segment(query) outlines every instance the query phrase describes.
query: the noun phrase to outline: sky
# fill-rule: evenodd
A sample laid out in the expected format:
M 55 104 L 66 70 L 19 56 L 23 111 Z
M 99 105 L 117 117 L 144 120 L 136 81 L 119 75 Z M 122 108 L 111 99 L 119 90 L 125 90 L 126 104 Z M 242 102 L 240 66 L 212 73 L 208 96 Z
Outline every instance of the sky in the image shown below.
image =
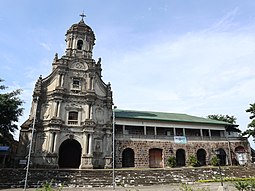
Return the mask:
M 255 103 L 255 11 L 255 0 L 127 0 L 110 0 L 106 1 L 94 0 L 46 0 L 42 1 L 24 0 L 9 0 L 1 2 L 0 21 L 0 78 L 4 79 L 9 91 L 18 88 L 23 90 L 21 97 L 25 102 L 24 107 L 24 114 L 20 119 L 20 125 L 27 119 L 30 111 L 32 94 L 35 83 L 39 76 L 47 77 L 51 72 L 51 65 L 56 52 L 60 57 L 65 54 L 65 34 L 71 25 L 80 21 L 80 15 L 83 11 L 86 15 L 85 23 L 92 28 L 96 36 L 96 42 L 93 53 L 93 59 L 102 58 L 103 79 L 106 83 L 110 82 L 112 86 L 114 103 L 119 109 L 125 109 L 182 113 L 203 117 L 213 114 L 234 115 L 237 119 L 237 123 L 242 131 L 246 129 L 249 122 L 249 113 L 245 112 L 251 103 Z M 250 143 L 254 145 L 251 138 Z

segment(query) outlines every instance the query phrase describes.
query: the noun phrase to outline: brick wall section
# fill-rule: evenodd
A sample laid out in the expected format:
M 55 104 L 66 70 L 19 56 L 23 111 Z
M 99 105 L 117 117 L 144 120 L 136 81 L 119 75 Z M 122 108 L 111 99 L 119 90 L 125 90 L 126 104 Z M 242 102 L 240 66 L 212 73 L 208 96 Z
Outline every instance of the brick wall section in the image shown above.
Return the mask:
M 173 142 L 169 141 L 157 140 L 152 140 L 130 139 L 129 140 L 123 139 L 118 139 L 116 142 L 116 166 L 121 169 L 122 165 L 122 153 L 126 148 L 130 148 L 134 150 L 135 156 L 135 168 L 149 168 L 149 150 L 155 148 L 162 150 L 163 167 L 167 167 L 167 158 L 170 156 L 175 156 L 176 151 L 179 149 L 184 149 L 186 154 L 186 161 L 188 160 L 188 156 L 195 153 L 195 156 L 198 149 L 204 149 L 206 152 L 206 164 L 208 165 L 210 160 L 213 155 L 213 150 L 220 148 L 224 149 L 226 153 L 227 158 L 229 158 L 229 148 L 230 146 L 230 151 L 233 159 L 234 155 L 235 148 L 239 146 L 244 147 L 250 157 L 249 143 L 245 141 L 229 141 L 231 142 L 223 141 L 188 141 L 188 144 L 177 144 Z M 172 149 L 172 154 L 170 150 L 170 149 Z M 230 161 L 227 162 L 230 164 Z
M 126 169 L 119 169 L 115 171 L 117 185 L 128 186 L 143 186 L 157 184 L 165 184 L 187 182 L 192 182 L 203 179 L 212 179 L 219 178 L 219 171 L 217 167 L 213 168 L 190 168 L 158 169 L 146 169 L 142 170 Z M 29 171 L 28 182 L 28 187 L 38 187 L 47 181 L 49 182 L 53 179 L 55 184 L 61 184 L 65 187 L 108 187 L 112 185 L 112 170 L 59 170 L 55 169 L 47 170 L 32 169 Z M 25 170 L 17 169 L 1 169 L 0 174 L 0 189 L 7 188 L 22 188 L 24 184 Z M 255 167 L 222 167 L 222 173 L 223 177 L 254 177 L 255 173 Z

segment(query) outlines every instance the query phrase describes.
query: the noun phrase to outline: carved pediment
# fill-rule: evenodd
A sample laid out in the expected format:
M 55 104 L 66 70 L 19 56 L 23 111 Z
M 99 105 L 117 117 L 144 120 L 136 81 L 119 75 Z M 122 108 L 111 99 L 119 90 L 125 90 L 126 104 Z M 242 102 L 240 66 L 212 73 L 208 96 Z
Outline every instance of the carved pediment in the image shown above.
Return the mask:
M 87 70 L 88 69 L 88 65 L 85 63 L 77 62 L 73 62 L 75 63 L 71 63 L 70 67 L 71 69 L 82 70 Z

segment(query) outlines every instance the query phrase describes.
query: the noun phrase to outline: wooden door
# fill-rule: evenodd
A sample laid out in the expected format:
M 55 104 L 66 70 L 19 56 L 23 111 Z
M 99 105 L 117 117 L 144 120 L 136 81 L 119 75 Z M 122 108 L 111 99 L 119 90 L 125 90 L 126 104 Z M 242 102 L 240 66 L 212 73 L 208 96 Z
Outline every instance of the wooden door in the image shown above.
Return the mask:
M 160 149 L 150 149 L 149 152 L 149 167 L 152 168 L 162 168 L 162 150 Z

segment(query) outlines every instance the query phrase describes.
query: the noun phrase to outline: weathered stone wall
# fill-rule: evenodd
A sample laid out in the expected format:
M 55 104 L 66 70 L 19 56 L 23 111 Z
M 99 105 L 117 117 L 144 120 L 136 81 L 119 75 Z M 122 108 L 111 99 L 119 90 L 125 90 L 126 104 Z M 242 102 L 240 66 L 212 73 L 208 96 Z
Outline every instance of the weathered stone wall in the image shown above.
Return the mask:
M 224 149 L 226 156 L 226 164 L 231 164 L 230 158 L 235 158 L 235 150 L 238 146 L 242 146 L 246 150 L 249 160 L 250 158 L 250 150 L 249 143 L 245 141 L 190 141 L 186 144 L 177 144 L 172 141 L 164 140 L 129 139 L 128 139 L 118 139 L 116 142 L 116 166 L 121 169 L 122 165 L 122 154 L 125 148 L 130 148 L 134 150 L 135 156 L 135 167 L 140 168 L 149 168 L 149 150 L 155 148 L 162 149 L 162 166 L 165 167 L 167 166 L 167 160 L 169 156 L 175 156 L 176 151 L 179 149 L 185 150 L 185 158 L 187 163 L 189 155 L 195 155 L 199 149 L 204 149 L 206 152 L 206 165 L 210 164 L 210 158 L 214 155 L 213 150 L 220 148 Z
M 212 168 L 188 168 L 146 169 L 142 170 L 128 169 L 124 170 L 122 169 L 118 169 L 115 171 L 116 177 L 116 184 L 124 186 L 143 186 L 157 184 L 165 184 L 187 182 L 193 182 L 199 180 L 214 179 L 219 178 L 219 169 L 216 167 Z M 53 180 L 53 184 L 62 185 L 65 187 L 108 187 L 112 185 L 112 170 L 63 170 L 53 169 L 49 170 L 41 169 L 29 169 L 28 183 L 28 187 L 39 187 L 47 181 L 49 182 Z M 26 171 L 22 169 L 0 169 L 0 189 L 7 188 L 22 188 L 24 185 L 24 180 Z M 255 167 L 222 167 L 222 174 L 224 178 L 229 177 L 254 177 L 255 173 Z

